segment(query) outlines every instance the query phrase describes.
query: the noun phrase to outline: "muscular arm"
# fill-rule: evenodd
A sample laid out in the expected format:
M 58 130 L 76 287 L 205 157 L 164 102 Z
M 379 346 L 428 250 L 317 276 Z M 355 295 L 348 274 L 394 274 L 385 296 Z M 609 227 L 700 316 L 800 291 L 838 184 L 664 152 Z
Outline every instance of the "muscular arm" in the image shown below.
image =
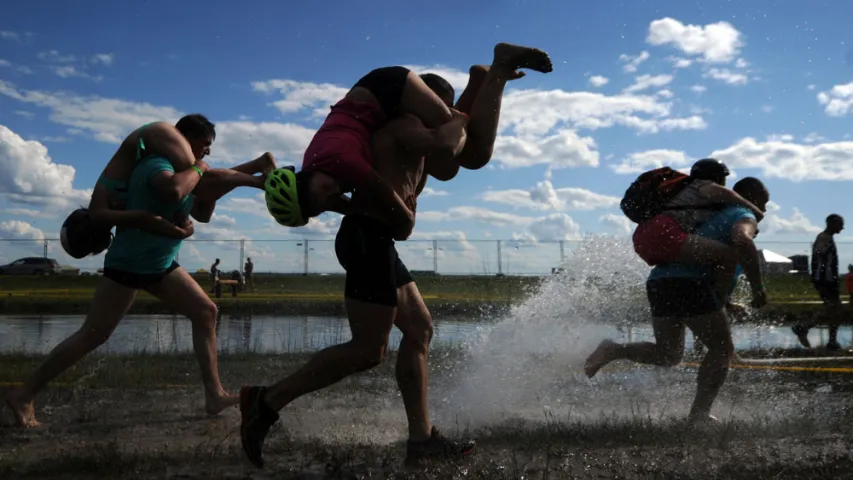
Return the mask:
M 391 133 L 402 148 L 415 155 L 426 157 L 425 168 L 428 174 L 441 181 L 447 181 L 455 177 L 459 169 L 459 165 L 455 158 L 463 149 L 467 140 L 467 134 L 465 128 L 468 119 L 459 115 L 449 122 L 435 129 L 427 129 L 418 117 L 406 114 L 396 119 L 391 127 Z
M 162 156 L 168 159 L 173 166 L 176 172 L 182 172 L 194 165 L 196 160 L 191 147 L 189 143 L 176 127 L 166 122 L 158 122 L 146 126 L 140 130 L 139 135 L 145 146 L 147 152 L 153 154 Z
M 709 201 L 713 203 L 736 205 L 747 208 L 753 212 L 759 222 L 763 219 L 764 213 L 756 206 L 735 192 L 717 184 L 712 183 L 706 185 L 701 188 L 702 193 L 706 195 Z
M 89 207 L 90 217 L 97 226 L 110 229 L 117 226 L 136 228 L 167 236 L 178 238 L 185 238 L 189 236 L 186 230 L 175 225 L 159 216 L 140 210 L 122 210 L 109 208 L 109 193 L 99 185 L 95 189 Z
M 392 225 L 397 233 L 395 240 L 404 240 L 410 235 L 414 227 L 415 215 L 406 205 L 404 201 L 380 176 L 375 170 L 371 170 L 370 179 L 364 182 L 355 193 L 354 200 L 350 201 L 346 208 L 350 208 L 381 220 Z
M 748 281 L 753 289 L 761 288 L 763 285 L 758 251 L 754 243 L 754 238 L 757 232 L 757 222 L 752 219 L 743 219 L 736 223 L 732 228 L 731 234 L 732 244 L 738 257 L 738 261 L 742 266 Z
M 151 180 L 153 187 L 163 196 L 164 200 L 171 202 L 178 202 L 191 193 L 196 187 L 202 177 L 193 169 L 189 169 L 182 172 L 175 173 L 167 170 L 160 171 Z

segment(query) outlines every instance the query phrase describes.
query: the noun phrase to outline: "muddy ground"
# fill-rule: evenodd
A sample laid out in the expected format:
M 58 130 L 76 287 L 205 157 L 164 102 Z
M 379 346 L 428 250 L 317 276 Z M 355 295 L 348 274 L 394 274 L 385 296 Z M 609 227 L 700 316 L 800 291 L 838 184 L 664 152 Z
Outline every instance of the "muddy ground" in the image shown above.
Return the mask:
M 403 467 L 405 419 L 394 382 L 393 359 L 377 370 L 346 380 L 323 392 L 304 397 L 282 411 L 282 418 L 269 437 L 266 450 L 267 466 L 259 471 L 245 462 L 238 439 L 239 413 L 235 408 L 213 418 L 201 413 L 202 394 L 194 361 L 188 356 L 90 357 L 65 375 L 39 397 L 37 414 L 49 427 L 28 430 L 11 427 L 11 415 L 4 409 L 0 423 L 0 478 L 82 479 L 86 478 L 135 479 L 423 478 L 495 479 L 633 478 L 762 478 L 853 478 L 852 373 L 733 369 L 714 409 L 721 425 L 688 430 L 681 422 L 693 395 L 696 367 L 634 368 L 622 363 L 604 370 L 592 381 L 582 376 L 576 366 L 530 372 L 531 377 L 548 375 L 538 391 L 503 397 L 504 409 L 486 408 L 487 399 L 454 396 L 465 371 L 465 356 L 434 354 L 432 408 L 437 425 L 450 435 L 469 435 L 478 441 L 476 453 L 462 461 L 429 465 L 419 470 Z M 235 390 L 243 383 L 267 383 L 292 370 L 305 357 L 243 355 L 220 358 L 223 381 Z M 40 358 L 0 355 L 0 382 L 15 382 L 34 367 Z

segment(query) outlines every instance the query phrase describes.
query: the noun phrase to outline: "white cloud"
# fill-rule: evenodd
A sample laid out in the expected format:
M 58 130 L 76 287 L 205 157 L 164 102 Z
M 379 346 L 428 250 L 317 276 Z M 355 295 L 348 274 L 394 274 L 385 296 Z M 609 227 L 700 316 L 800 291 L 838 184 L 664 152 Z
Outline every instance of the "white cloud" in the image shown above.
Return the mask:
M 682 168 L 692 164 L 692 162 L 684 152 L 664 149 L 656 149 L 647 151 L 632 153 L 624 160 L 621 163 L 611 167 L 617 174 L 637 174 L 645 171 L 664 166 L 669 166 L 675 168 Z
M 553 135 L 541 137 L 532 136 L 500 136 L 496 138 L 493 161 L 507 168 L 516 168 L 542 164 L 548 165 L 551 169 L 557 169 L 584 166 L 597 166 L 599 161 L 599 154 L 596 150 L 595 141 L 590 137 L 580 137 L 574 130 L 560 130 Z
M 825 106 L 825 113 L 835 117 L 844 116 L 853 111 L 853 82 L 845 84 L 835 85 L 829 90 L 818 93 L 817 98 L 820 104 Z
M 735 67 L 738 68 L 744 69 L 748 67 L 750 65 L 749 64 L 746 60 L 742 58 L 738 58 L 735 63 Z
M 690 59 L 679 57 L 674 56 L 670 56 L 665 59 L 672 63 L 673 68 L 677 68 L 677 69 L 690 67 L 689 66 L 693 63 Z
M 683 53 L 689 56 L 700 56 L 703 61 L 710 63 L 728 63 L 735 59 L 744 43 L 740 32 L 728 22 L 722 21 L 702 26 L 696 25 L 686 25 L 675 19 L 668 17 L 651 21 L 646 42 L 655 46 L 670 45 L 678 49 Z
M 22 217 L 43 218 L 51 218 L 55 217 L 55 214 L 49 211 L 31 209 L 23 208 L 9 208 L 0 210 L 0 213 L 8 215 L 18 216 Z
M 230 196 L 217 202 L 216 210 L 245 214 L 249 214 L 264 217 L 269 216 L 264 199 L 263 192 L 259 192 L 254 198 L 247 198 Z
M 791 137 L 786 137 L 760 142 L 751 137 L 747 137 L 724 149 L 712 152 L 709 156 L 723 161 L 731 168 L 747 168 L 760 169 L 763 176 L 785 179 L 796 182 L 806 180 L 853 180 L 853 142 L 848 141 L 808 145 L 793 143 Z
M 341 99 L 350 89 L 327 83 L 300 82 L 294 80 L 278 79 L 263 81 L 257 81 L 252 83 L 253 90 L 264 93 L 277 93 L 283 96 L 283 99 L 270 103 L 283 113 L 290 113 L 297 112 L 309 107 L 315 107 L 315 114 L 322 116 L 328 114 L 328 107 Z
M 536 219 L 528 228 L 529 232 L 538 241 L 577 240 L 581 238 L 580 227 L 571 217 L 563 213 L 556 213 Z
M 598 75 L 594 75 L 589 78 L 589 84 L 595 88 L 599 88 L 609 83 L 609 79 L 603 76 Z
M 750 79 L 746 73 L 737 72 L 724 68 L 711 68 L 703 73 L 703 77 L 719 80 L 730 85 L 744 85 L 748 83 Z
M 6 31 L 0 30 L 0 39 L 19 40 L 21 36 L 17 33 L 9 31 Z
M 812 234 L 820 232 L 821 228 L 815 225 L 797 208 L 793 208 L 791 217 L 786 219 L 781 217 L 776 214 L 768 214 L 762 223 L 767 225 L 767 229 L 768 233 L 781 234 Z
M 5 126 L 0 125 L 0 193 L 5 193 L 12 201 L 64 207 L 76 202 L 87 202 L 92 190 L 82 191 L 76 190 L 71 186 L 76 172 L 73 166 L 54 163 L 44 145 L 36 141 L 27 141 Z
M 641 75 L 635 78 L 634 84 L 624 89 L 622 93 L 636 93 L 651 88 L 658 88 L 669 84 L 674 78 L 672 75 L 652 75 L 644 74 L 646 75 Z
M 30 223 L 18 220 L 0 221 L 0 236 L 5 239 L 21 239 L 44 240 L 45 236 L 43 231 L 37 228 L 33 227 Z
M 411 65 L 403 65 L 417 74 L 433 73 L 440 76 L 449 82 L 455 89 L 457 98 L 468 83 L 469 77 L 468 73 L 460 71 L 451 67 L 440 65 L 427 66 Z
M 487 191 L 478 196 L 483 200 L 507 205 L 518 208 L 525 208 L 537 210 L 591 210 L 601 208 L 610 208 L 619 204 L 620 198 L 595 193 L 586 189 L 574 187 L 564 187 L 555 189 L 549 179 L 539 182 L 529 190 L 513 189 L 507 190 Z
M 761 108 L 762 112 L 767 113 L 771 113 L 774 109 L 775 108 L 771 105 L 762 105 Z
M 671 98 L 675 95 L 674 94 L 671 90 L 667 89 L 663 89 L 656 92 L 657 97 L 658 96 L 664 98 Z
M 69 65 L 63 66 L 50 66 L 53 73 L 62 78 L 70 78 L 74 77 L 79 78 L 86 78 L 97 82 L 102 80 L 104 78 L 97 75 L 92 75 L 73 66 Z
M 626 63 L 623 67 L 623 71 L 630 73 L 636 72 L 639 66 L 644 62 L 649 59 L 650 55 L 647 51 L 642 51 L 640 54 L 633 56 L 625 54 L 620 54 L 619 60 Z
M 693 91 L 693 92 L 701 94 L 702 93 L 706 91 L 707 91 L 707 87 L 706 87 L 702 85 L 694 85 L 689 88 Z
M 110 53 L 108 54 L 96 54 L 91 57 L 90 61 L 94 64 L 100 64 L 108 66 L 113 64 L 115 58 L 115 54 Z
M 600 217 L 600 223 L 607 229 L 619 234 L 629 234 L 633 229 L 634 224 L 625 216 L 611 213 Z
M 9 61 L 4 59 L 0 59 L 0 67 L 5 68 L 9 68 L 13 70 L 18 73 L 27 74 L 31 74 L 33 73 L 32 69 L 26 66 L 16 65 Z
M 61 54 L 56 50 L 50 50 L 37 53 L 37 58 L 50 63 L 73 63 L 78 59 L 73 55 L 65 55 Z
M 766 207 L 767 212 L 774 212 L 779 210 L 782 208 L 777 203 L 771 200 L 767 202 Z
M 114 144 L 118 144 L 132 131 L 144 124 L 155 121 L 175 122 L 184 114 L 171 107 L 93 96 L 81 96 L 60 92 L 47 92 L 17 89 L 13 84 L 0 80 L 0 94 L 22 102 L 36 105 L 50 110 L 50 120 L 74 128 L 89 135 L 97 141 Z M 218 122 L 214 121 L 217 127 L 217 138 L 212 148 L 211 160 L 219 164 L 242 162 L 268 151 L 284 155 L 290 162 L 301 164 L 302 153 L 310 141 L 314 131 L 300 125 L 269 122 L 258 123 L 242 122 Z
M 224 214 L 214 213 L 211 218 L 209 224 L 216 226 L 228 227 L 232 227 L 236 226 L 237 222 L 235 218 Z
M 805 136 L 802 141 L 807 144 L 811 144 L 825 141 L 826 138 L 819 134 L 815 132 L 811 132 Z
M 815 90 L 816 89 L 816 85 L 814 84 L 808 84 L 806 88 L 811 91 Z
M 421 197 L 440 196 L 447 196 L 450 194 L 446 191 L 442 190 L 437 190 L 430 187 L 424 187 L 424 188 L 420 195 Z

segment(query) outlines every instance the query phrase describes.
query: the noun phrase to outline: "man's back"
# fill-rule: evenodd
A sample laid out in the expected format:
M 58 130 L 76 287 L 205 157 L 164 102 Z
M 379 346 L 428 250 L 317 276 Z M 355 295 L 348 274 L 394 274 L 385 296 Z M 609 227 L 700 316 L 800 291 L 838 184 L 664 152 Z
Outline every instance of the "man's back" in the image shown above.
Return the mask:
M 169 267 L 182 242 L 180 239 L 164 236 L 136 228 L 117 227 L 116 236 L 105 257 L 105 267 L 137 273 L 157 273 Z M 149 157 L 140 162 L 131 174 L 128 184 L 127 210 L 142 210 L 160 216 L 169 221 L 179 224 L 189 216 L 194 197 L 189 194 L 181 202 L 171 203 L 163 200 L 161 195 L 151 184 L 152 179 L 162 171 L 174 172 L 174 168 L 168 160 L 162 157 Z
M 825 231 L 818 234 L 813 245 L 811 263 L 811 276 L 813 282 L 838 282 L 839 278 L 838 273 L 838 257 L 835 243 L 832 234 Z

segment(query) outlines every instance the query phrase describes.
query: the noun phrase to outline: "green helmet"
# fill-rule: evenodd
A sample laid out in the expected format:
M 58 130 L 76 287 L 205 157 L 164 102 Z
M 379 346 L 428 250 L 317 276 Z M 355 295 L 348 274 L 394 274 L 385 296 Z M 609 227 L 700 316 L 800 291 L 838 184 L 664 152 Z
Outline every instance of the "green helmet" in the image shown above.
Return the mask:
M 293 167 L 285 167 L 276 169 L 269 173 L 265 182 L 265 198 L 268 211 L 279 224 L 290 227 L 304 226 L 308 222 L 303 217 L 298 198 L 296 175 Z

